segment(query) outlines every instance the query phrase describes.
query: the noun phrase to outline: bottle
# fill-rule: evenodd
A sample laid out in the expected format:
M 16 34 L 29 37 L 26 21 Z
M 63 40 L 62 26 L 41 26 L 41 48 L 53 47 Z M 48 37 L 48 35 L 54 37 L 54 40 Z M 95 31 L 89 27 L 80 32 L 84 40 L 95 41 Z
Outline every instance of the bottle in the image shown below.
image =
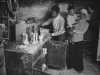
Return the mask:
M 28 36 L 29 35 L 25 34 L 25 38 L 23 42 L 24 45 L 29 45 Z
M 39 41 L 42 42 L 43 42 L 43 39 L 44 35 L 42 33 L 39 37 Z
M 31 41 L 30 41 L 32 45 L 33 41 L 33 32 L 31 32 Z
M 22 43 L 24 44 L 25 37 L 25 33 L 23 33 L 22 36 Z

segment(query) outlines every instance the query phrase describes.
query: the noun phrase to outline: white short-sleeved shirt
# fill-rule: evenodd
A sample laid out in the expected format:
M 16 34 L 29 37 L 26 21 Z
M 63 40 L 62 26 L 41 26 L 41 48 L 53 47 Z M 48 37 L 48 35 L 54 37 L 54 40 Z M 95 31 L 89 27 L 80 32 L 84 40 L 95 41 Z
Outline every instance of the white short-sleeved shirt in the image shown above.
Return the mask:
M 75 13 L 73 16 L 69 15 L 67 17 L 67 22 L 70 28 L 71 27 L 72 27 L 75 22 L 76 24 L 76 21 L 75 21 L 77 17 L 77 15 Z

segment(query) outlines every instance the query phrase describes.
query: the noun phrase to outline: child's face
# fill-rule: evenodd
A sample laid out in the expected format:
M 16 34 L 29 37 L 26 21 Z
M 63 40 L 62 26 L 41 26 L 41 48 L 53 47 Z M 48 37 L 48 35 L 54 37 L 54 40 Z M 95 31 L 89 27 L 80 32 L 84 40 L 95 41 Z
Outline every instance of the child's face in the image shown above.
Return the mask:
M 73 10 L 72 8 L 69 12 L 69 14 L 73 16 L 75 12 L 74 8 Z
M 77 15 L 77 19 L 81 19 L 81 14 L 75 14 Z

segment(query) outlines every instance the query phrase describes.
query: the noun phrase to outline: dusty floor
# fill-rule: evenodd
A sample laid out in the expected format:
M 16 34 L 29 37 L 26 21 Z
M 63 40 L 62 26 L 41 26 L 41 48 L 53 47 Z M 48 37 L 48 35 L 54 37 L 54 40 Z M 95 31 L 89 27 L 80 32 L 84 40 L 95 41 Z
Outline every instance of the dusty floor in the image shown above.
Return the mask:
M 3 65 L 0 69 L 0 75 L 6 75 L 6 71 L 5 64 L 4 62 Z
M 100 66 L 99 64 L 92 61 L 93 60 L 91 56 L 84 54 L 83 53 L 84 59 L 83 57 L 84 65 L 84 71 L 81 73 L 77 73 L 74 69 L 68 70 L 66 69 L 68 68 L 66 68 L 62 70 L 50 69 L 49 68 L 46 72 L 52 75 L 100 75 L 100 68 L 99 70 Z M 0 75 L 6 75 L 5 65 L 5 63 L 1 69 L 0 67 Z
M 88 58 L 86 54 L 84 54 L 84 59 L 83 57 L 84 65 L 84 71 L 82 73 L 78 73 L 73 69 L 69 70 L 68 71 L 66 67 L 64 70 L 48 69 L 47 72 L 48 73 L 52 75 L 100 75 L 100 71 L 97 63 L 93 63 L 92 59 L 88 56 Z

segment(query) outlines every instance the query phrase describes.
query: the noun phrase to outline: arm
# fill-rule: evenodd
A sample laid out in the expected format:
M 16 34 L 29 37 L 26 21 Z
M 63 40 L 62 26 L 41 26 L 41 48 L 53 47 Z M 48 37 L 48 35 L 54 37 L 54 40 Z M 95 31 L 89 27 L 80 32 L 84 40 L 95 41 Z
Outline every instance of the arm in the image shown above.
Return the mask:
M 51 19 L 48 20 L 42 23 L 42 26 L 45 26 L 50 24 L 51 23 Z
M 69 16 L 67 16 L 67 23 L 69 27 L 72 27 L 72 24 L 71 24 Z
M 84 34 L 87 30 L 89 26 L 88 22 L 86 25 L 85 23 L 85 26 L 80 30 L 74 30 L 73 32 L 77 34 Z
M 64 28 L 65 20 L 62 18 L 61 17 L 60 23 L 60 27 L 59 31 L 52 33 L 52 36 L 56 36 L 62 34 L 64 30 Z

